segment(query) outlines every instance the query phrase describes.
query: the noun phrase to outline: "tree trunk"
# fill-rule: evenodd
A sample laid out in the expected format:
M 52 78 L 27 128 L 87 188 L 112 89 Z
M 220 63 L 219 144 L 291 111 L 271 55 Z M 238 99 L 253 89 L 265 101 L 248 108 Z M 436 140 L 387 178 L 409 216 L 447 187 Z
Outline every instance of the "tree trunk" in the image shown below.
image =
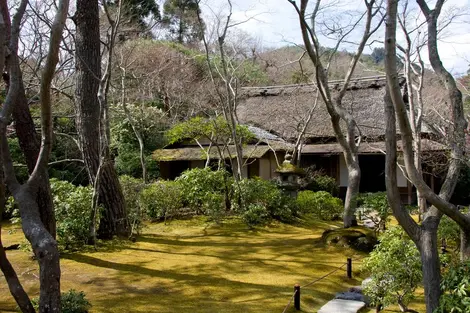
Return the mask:
M 26 237 L 31 244 L 35 255 L 38 261 L 40 270 L 40 294 L 39 313 L 45 313 L 60 312 L 60 273 L 59 254 L 56 241 L 45 228 L 38 213 L 38 206 L 30 190 L 29 186 L 25 185 L 20 187 L 18 191 L 12 192 L 16 202 L 17 202 L 22 220 L 22 228 Z
M 437 238 L 437 232 L 438 222 L 432 222 L 427 226 L 425 220 L 421 232 L 421 236 L 418 248 L 419 248 L 421 257 L 423 274 L 423 280 L 426 309 L 426 313 L 433 313 L 438 306 L 441 293 L 440 288 L 440 278 L 441 280 Z
M 28 296 L 19 280 L 17 275 L 9 260 L 8 261 L 0 236 L 0 268 L 3 273 L 8 285 L 10 292 L 14 298 L 20 309 L 24 313 L 35 313 L 35 311 Z M 0 233 L 1 231 L 1 225 L 0 227 Z
M 129 235 L 129 228 L 124 200 L 118 177 L 114 168 L 114 164 L 111 162 L 106 162 L 103 166 L 101 173 L 99 184 L 99 203 L 106 204 L 106 209 L 102 210 L 98 232 L 98 237 L 102 239 L 110 239 L 115 235 L 125 237 Z
M 360 168 L 358 162 L 354 160 L 348 167 L 348 184 L 345 201 L 344 214 L 343 220 L 345 228 L 355 226 L 356 221 L 355 214 L 357 206 L 357 198 L 359 193 L 361 174 Z
M 104 128 L 100 133 L 100 127 L 108 123 L 101 123 L 101 110 L 98 95 L 101 76 L 99 13 L 98 1 L 77 0 L 77 9 L 73 19 L 76 25 L 76 80 L 75 103 L 77 130 L 85 164 L 91 183 L 95 182 L 103 149 L 108 151 L 102 155 L 109 155 L 109 145 L 101 147 L 100 141 L 103 132 L 109 131 Z M 104 207 L 98 231 L 98 237 L 106 239 L 111 238 L 115 235 L 129 235 L 129 230 L 124 199 L 112 161 L 108 159 L 104 165 L 100 179 L 99 187 L 98 204 Z
M 20 74 L 20 80 L 18 86 L 19 89 L 13 111 L 13 118 L 15 122 L 15 131 L 18 138 L 19 144 L 25 158 L 29 174 L 31 174 L 36 163 L 40 148 L 40 138 L 36 131 L 35 125 L 30 112 L 21 75 L 21 71 L 17 70 Z M 43 170 L 41 177 L 41 180 L 36 197 L 38 202 L 41 218 L 46 228 L 55 239 L 56 235 L 56 223 L 52 200 L 48 174 L 47 170 Z M 4 78 L 7 84 L 9 84 L 9 78 L 7 74 Z M 17 57 L 13 55 L 9 57 Z M 15 64 L 17 62 L 11 62 Z
M 460 233 L 460 257 L 461 261 L 465 261 L 470 260 L 470 233 L 468 232 L 467 232 L 461 228 Z

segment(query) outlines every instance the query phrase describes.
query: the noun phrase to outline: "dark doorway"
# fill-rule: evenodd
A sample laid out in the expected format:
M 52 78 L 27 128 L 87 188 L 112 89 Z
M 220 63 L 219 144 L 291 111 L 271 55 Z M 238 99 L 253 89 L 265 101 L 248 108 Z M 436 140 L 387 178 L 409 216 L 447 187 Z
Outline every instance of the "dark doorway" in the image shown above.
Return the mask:
M 377 192 L 386 190 L 385 183 L 385 155 L 359 155 L 359 161 L 361 172 L 360 192 Z

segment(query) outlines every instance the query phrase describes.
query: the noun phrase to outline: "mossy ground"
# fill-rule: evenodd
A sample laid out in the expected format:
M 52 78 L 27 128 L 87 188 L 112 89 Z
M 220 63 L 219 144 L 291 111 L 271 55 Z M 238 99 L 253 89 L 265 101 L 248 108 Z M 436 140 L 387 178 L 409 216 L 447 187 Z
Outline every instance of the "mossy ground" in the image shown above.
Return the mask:
M 231 219 L 218 226 L 199 218 L 190 220 L 172 221 L 166 225 L 162 223 L 148 225 L 134 243 L 116 242 L 112 245 L 100 246 L 97 251 L 79 252 L 63 254 L 61 260 L 62 278 L 62 290 L 75 289 L 84 291 L 93 306 L 90 312 L 206 312 L 231 312 L 235 313 L 258 312 L 282 312 L 291 297 L 295 282 L 303 285 L 332 271 L 342 265 L 348 257 L 354 256 L 353 266 L 355 279 L 348 279 L 344 268 L 315 284 L 302 290 L 302 312 L 315 312 L 338 292 L 360 283 L 359 270 L 360 260 L 364 255 L 349 249 L 324 246 L 321 236 L 325 230 L 341 226 L 336 222 L 326 223 L 310 220 L 294 225 L 275 223 L 252 231 L 237 219 Z M 32 295 L 37 295 L 37 263 L 30 259 L 31 252 L 17 250 L 8 252 L 8 256 L 28 292 Z M 4 246 L 24 241 L 23 235 L 17 226 L 5 225 L 2 231 Z M 15 304 L 1 276 L 0 293 L 0 312 L 15 312 Z M 292 307 L 287 312 L 297 312 Z

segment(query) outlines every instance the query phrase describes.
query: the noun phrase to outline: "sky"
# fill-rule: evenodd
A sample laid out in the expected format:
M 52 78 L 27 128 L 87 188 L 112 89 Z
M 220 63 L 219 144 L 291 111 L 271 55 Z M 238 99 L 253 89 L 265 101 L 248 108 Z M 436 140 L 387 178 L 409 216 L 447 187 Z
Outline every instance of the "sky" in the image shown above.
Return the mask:
M 261 41 L 264 47 L 278 47 L 286 45 L 302 44 L 300 29 L 296 13 L 293 6 L 286 0 L 232 0 L 233 6 L 233 21 L 239 22 L 246 21 L 238 26 L 251 36 Z M 470 67 L 470 14 L 464 14 L 456 19 L 442 34 L 439 43 L 439 49 L 443 63 L 454 75 L 464 75 Z M 322 0 L 327 5 L 332 5 L 325 11 L 325 15 L 332 14 L 340 20 L 347 20 L 350 12 L 363 7 L 363 0 Z M 205 6 L 203 6 L 203 14 L 209 18 L 222 12 L 227 12 L 227 0 L 205 0 Z M 470 0 L 447 0 L 445 5 L 443 15 L 449 10 L 462 14 L 462 12 L 470 13 Z M 372 49 L 383 45 L 384 29 L 380 29 L 374 39 L 378 41 L 368 48 L 365 53 L 370 53 Z M 322 46 L 332 46 L 334 42 L 323 37 L 320 38 Z M 353 45 L 346 45 L 342 49 L 353 50 Z M 427 51 L 423 52 L 423 60 L 427 63 Z M 417 9 L 416 5 L 411 1 L 410 7 Z M 360 33 L 356 32 L 351 39 L 357 38 Z M 417 21 L 424 21 L 422 15 Z M 398 41 L 404 37 L 399 36 Z

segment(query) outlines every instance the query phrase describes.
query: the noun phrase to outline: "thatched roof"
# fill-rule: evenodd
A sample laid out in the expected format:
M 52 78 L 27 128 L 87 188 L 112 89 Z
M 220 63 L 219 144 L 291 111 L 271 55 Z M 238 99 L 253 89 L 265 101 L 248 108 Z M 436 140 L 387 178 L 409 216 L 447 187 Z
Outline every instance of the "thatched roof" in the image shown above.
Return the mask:
M 342 147 L 337 143 L 329 143 L 327 144 L 309 144 L 305 145 L 302 149 L 302 154 L 338 154 L 342 153 Z M 379 153 L 384 153 L 386 148 L 385 147 L 385 142 L 382 141 L 378 142 L 364 142 L 360 144 L 359 149 L 359 154 Z M 422 151 L 441 151 L 448 150 L 446 146 L 438 142 L 427 139 L 422 139 L 421 143 L 422 145 Z M 399 151 L 402 151 L 402 144 L 400 139 L 397 143 L 397 147 Z
M 295 138 L 302 127 L 308 113 L 315 101 L 316 89 L 315 85 L 305 84 L 303 85 L 293 85 L 262 87 L 249 87 L 243 88 L 240 102 L 237 109 L 237 114 L 241 124 L 253 125 L 274 133 L 287 140 Z M 353 80 L 350 84 L 343 100 L 343 106 L 354 116 L 363 136 L 376 137 L 384 135 L 385 129 L 384 107 L 383 103 L 386 81 L 384 77 L 370 77 Z M 317 105 L 306 132 L 306 138 L 331 137 L 335 136 L 331 125 L 331 121 L 325 105 L 319 96 Z M 332 91 L 338 91 L 341 86 L 341 82 L 331 82 Z
M 158 161 L 175 161 L 186 160 L 190 161 L 195 160 L 206 160 L 206 155 L 203 150 L 199 147 L 184 147 L 186 148 L 162 149 L 155 150 L 153 154 L 153 158 Z M 243 158 L 260 158 L 272 148 L 266 145 L 247 145 L 243 147 Z M 228 159 L 230 155 L 233 159 L 236 155 L 235 149 L 234 145 L 229 147 L 229 152 L 224 151 L 224 156 Z M 218 151 L 216 147 L 211 147 L 210 151 L 209 151 L 211 159 L 219 159 L 219 155 Z M 274 149 L 278 149 L 277 145 Z

